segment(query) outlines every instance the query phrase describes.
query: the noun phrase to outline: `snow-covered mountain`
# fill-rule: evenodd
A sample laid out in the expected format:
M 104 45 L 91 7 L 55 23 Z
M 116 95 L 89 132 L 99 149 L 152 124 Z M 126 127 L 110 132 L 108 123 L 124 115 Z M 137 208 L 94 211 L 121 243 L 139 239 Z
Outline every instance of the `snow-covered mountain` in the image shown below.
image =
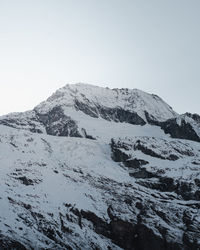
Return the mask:
M 53 108 L 57 106 L 61 106 L 66 113 L 70 107 L 72 107 L 85 113 L 95 118 L 100 117 L 107 120 L 111 120 L 125 122 L 129 122 L 126 117 L 120 117 L 120 111 L 122 111 L 133 114 L 137 114 L 142 120 L 138 123 L 145 123 L 147 120 L 147 116 L 148 114 L 156 120 L 159 121 L 163 121 L 170 118 L 173 118 L 176 114 L 169 105 L 166 104 L 162 99 L 155 95 L 148 94 L 140 90 L 136 89 L 131 90 L 129 89 L 114 89 L 104 88 L 86 84 L 81 84 L 68 85 L 58 90 L 48 99 L 35 108 L 36 111 L 40 113 L 46 113 L 53 109 Z
M 86 84 L 65 85 L 44 102 L 35 107 L 32 111 L 9 114 L 0 118 L 0 158 L 1 162 L 0 173 L 1 178 L 0 187 L 0 249 L 125 249 L 129 250 L 178 249 L 200 249 L 200 133 L 200 116 L 187 113 L 183 115 L 178 114 L 158 96 L 149 94 L 139 90 L 101 88 Z
M 156 95 L 151 95 L 136 89 L 132 90 L 126 89 L 114 89 L 104 88 L 86 84 L 76 84 L 72 85 L 68 85 L 58 90 L 49 98 L 44 102 L 35 107 L 33 111 L 29 111 L 24 113 L 16 113 L 5 116 L 0 119 L 0 123 L 14 127 L 26 129 L 35 132 L 39 132 L 43 133 L 45 130 L 47 134 L 56 135 L 85 136 L 85 130 L 89 132 L 91 128 L 99 126 L 93 123 L 99 123 L 99 119 L 106 124 L 111 124 L 106 121 L 123 122 L 139 125 L 145 125 L 151 120 L 157 122 L 161 122 L 176 117 L 177 114 L 172 110 L 172 108 Z

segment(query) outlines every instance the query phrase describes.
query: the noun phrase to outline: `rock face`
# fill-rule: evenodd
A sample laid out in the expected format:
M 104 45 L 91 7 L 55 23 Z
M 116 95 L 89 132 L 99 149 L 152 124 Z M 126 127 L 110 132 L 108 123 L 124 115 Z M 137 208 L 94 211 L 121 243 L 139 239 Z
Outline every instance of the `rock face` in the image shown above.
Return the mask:
M 194 114 L 186 113 L 186 114 L 178 116 L 177 118 L 170 119 L 160 124 L 162 129 L 167 133 L 171 135 L 174 138 L 186 139 L 195 141 L 200 142 L 200 116 L 196 114 Z
M 0 157 L 1 161 L 0 174 L 1 178 L 0 187 L 0 249 L 87 249 L 164 250 L 181 250 L 200 249 L 200 145 L 193 132 L 198 136 L 199 116 L 188 114 L 179 116 L 165 103 L 158 96 L 150 95 L 138 90 L 118 89 L 111 90 L 82 84 L 75 85 L 67 85 L 31 111 L 6 115 L 0 118 Z M 172 120 L 177 126 L 177 131 L 172 126 Z M 191 125 L 192 129 L 185 126 L 184 122 Z
M 77 137 L 81 137 L 80 133 L 78 131 L 78 127 L 75 121 L 71 119 L 71 117 L 65 115 L 61 107 L 57 106 L 59 107 L 54 107 L 53 109 L 48 112 L 44 114 L 41 114 L 36 112 L 36 115 L 40 123 L 42 123 L 46 130 L 46 133 L 50 135 L 66 136 Z
M 34 133 L 46 133 L 46 131 L 44 125 L 41 123 L 36 115 L 35 111 L 26 111 L 28 112 L 18 113 L 13 113 L 0 117 L 0 124 L 14 128 L 27 130 Z

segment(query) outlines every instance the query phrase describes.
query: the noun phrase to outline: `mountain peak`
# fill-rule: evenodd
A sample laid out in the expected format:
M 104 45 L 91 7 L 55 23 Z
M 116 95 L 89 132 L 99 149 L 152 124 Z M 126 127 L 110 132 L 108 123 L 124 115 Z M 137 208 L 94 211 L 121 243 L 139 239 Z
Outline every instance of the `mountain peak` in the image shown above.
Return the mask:
M 41 112 L 49 111 L 56 106 L 62 106 L 66 110 L 67 107 L 71 107 L 76 106 L 77 103 L 84 105 L 86 105 L 92 109 L 96 109 L 97 113 L 99 112 L 99 108 L 114 109 L 122 109 L 126 111 L 137 113 L 146 123 L 147 121 L 147 115 L 157 121 L 163 121 L 172 118 L 174 118 L 177 114 L 172 108 L 159 97 L 153 94 L 149 94 L 143 91 L 137 89 L 133 89 L 123 88 L 119 89 L 117 88 L 111 89 L 107 87 L 100 87 L 89 84 L 81 83 L 77 83 L 75 84 L 68 84 L 63 87 L 59 89 L 50 97 L 35 108 Z
M 138 89 L 118 88 L 111 89 L 107 87 L 100 87 L 89 84 L 80 83 L 68 84 L 58 90 L 45 101 L 41 103 L 31 111 L 6 115 L 0 118 L 0 124 L 6 125 L 11 127 L 28 130 L 32 132 L 45 133 L 53 135 L 82 137 L 93 138 L 101 138 L 107 141 L 116 133 L 112 131 L 118 131 L 124 135 L 129 134 L 132 130 L 140 132 L 141 130 L 131 125 L 157 125 L 157 129 L 151 128 L 149 131 L 147 126 L 142 133 L 148 135 L 149 133 L 153 136 L 163 136 L 163 131 L 168 134 L 175 138 L 187 139 L 196 141 L 200 141 L 200 118 L 196 115 L 178 115 L 169 105 L 156 95 L 147 93 Z M 160 127 L 164 131 L 159 130 Z

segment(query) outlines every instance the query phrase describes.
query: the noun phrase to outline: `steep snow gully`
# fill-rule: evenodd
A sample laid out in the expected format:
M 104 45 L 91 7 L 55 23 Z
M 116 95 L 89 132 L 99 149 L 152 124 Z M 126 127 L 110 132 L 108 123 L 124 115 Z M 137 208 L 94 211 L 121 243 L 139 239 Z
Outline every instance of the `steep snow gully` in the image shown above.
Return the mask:
M 14 249 L 18 250 L 41 249 L 103 249 L 150 250 L 181 250 L 200 249 L 200 115 L 187 113 L 179 115 L 166 103 L 158 96 L 146 93 L 137 89 L 109 89 L 80 83 L 72 85 L 69 84 L 58 90 L 50 97 L 30 111 L 19 113 L 13 113 L 0 117 L 0 250 Z

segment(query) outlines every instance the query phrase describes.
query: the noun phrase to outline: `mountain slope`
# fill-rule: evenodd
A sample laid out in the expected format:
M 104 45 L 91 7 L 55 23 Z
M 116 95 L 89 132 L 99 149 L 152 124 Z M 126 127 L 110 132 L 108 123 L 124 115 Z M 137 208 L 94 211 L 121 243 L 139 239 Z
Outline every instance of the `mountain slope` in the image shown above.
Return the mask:
M 200 145 L 193 132 L 199 137 L 199 116 L 190 114 L 178 115 L 163 101 L 158 97 L 138 90 L 118 89 L 111 90 L 83 84 L 67 85 L 31 111 L 10 114 L 0 118 L 0 158 L 1 162 L 0 173 L 1 178 L 0 187 L 0 249 L 39 249 L 95 249 L 157 250 L 200 249 L 200 216 L 199 212 L 200 204 Z M 173 125 L 177 125 L 175 131 Z
M 200 178 L 199 170 L 200 162 L 199 144 L 190 142 L 165 139 L 157 139 L 149 137 L 137 137 L 114 140 L 110 149 L 108 144 L 82 138 L 59 138 L 46 135 L 39 135 L 1 126 L 0 130 L 1 166 L 1 194 L 0 198 L 1 208 L 1 235 L 6 239 L 11 238 L 22 245 L 27 249 L 82 249 L 105 249 L 109 247 L 113 249 L 156 249 L 163 249 L 166 244 L 171 249 L 190 249 L 190 245 L 195 246 L 199 237 L 199 225 L 200 219 L 198 211 L 200 204 L 199 184 Z M 152 154 L 147 148 L 152 148 L 152 142 L 156 153 Z M 141 145 L 145 145 L 146 151 L 137 145 L 139 139 Z M 138 161 L 146 161 L 142 168 Z M 111 148 L 112 148 L 114 162 L 111 157 Z M 147 238 L 147 243 L 143 242 L 143 237 Z M 123 157 L 120 161 L 115 157 Z M 161 151 L 165 149 L 165 156 Z

